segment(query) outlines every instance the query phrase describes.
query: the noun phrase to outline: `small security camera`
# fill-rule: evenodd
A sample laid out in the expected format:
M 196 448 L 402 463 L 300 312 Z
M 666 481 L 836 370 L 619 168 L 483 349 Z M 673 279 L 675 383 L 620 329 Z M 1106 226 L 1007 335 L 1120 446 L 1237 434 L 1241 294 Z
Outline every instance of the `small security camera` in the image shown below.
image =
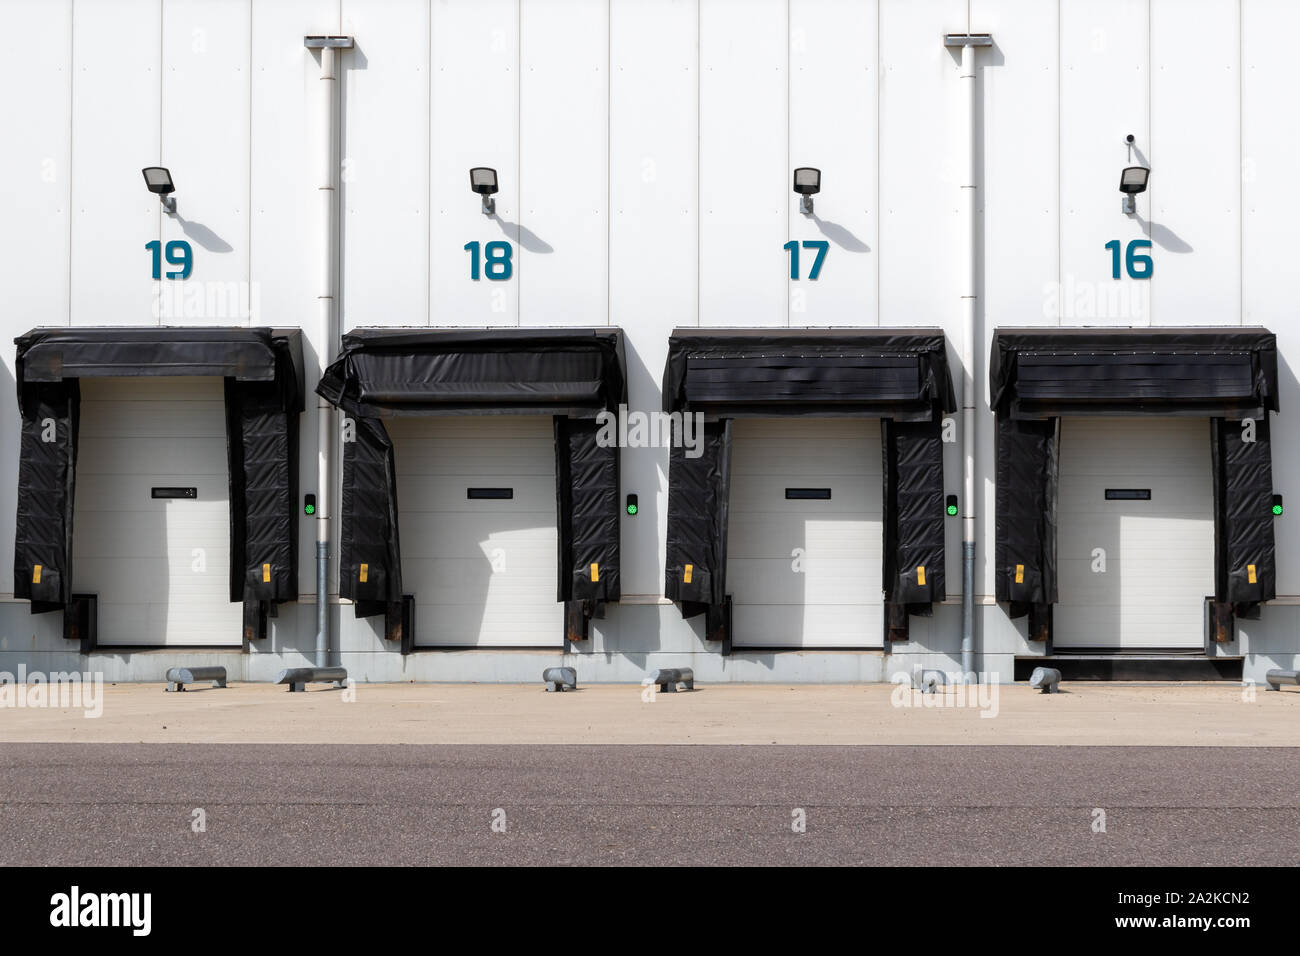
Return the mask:
M 1132 145 L 1135 141 L 1135 136 L 1132 134 L 1128 134 L 1126 137 L 1126 143 Z

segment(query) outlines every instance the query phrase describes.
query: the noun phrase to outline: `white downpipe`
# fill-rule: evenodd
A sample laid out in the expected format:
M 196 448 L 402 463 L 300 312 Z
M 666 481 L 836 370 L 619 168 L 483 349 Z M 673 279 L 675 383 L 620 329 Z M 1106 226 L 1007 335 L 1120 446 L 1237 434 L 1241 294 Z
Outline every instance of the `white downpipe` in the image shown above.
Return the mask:
M 320 141 L 317 148 L 320 215 L 321 227 L 317 350 L 322 374 L 334 357 L 337 337 L 336 318 L 338 207 L 337 196 L 339 123 L 337 85 L 337 48 L 325 45 L 321 50 L 321 69 L 316 104 Z M 328 567 L 332 504 L 332 453 L 335 419 L 333 406 L 323 397 L 317 396 L 318 431 L 317 448 L 318 467 L 316 524 L 317 604 L 316 666 L 328 667 L 330 654 Z
M 976 102 L 975 46 L 968 41 L 961 48 L 960 76 L 966 108 L 960 112 L 965 156 L 964 170 L 960 185 L 960 246 L 963 265 L 962 289 L 961 397 L 963 465 L 962 580 L 962 619 L 961 660 L 964 680 L 971 680 L 975 665 L 974 642 L 974 576 L 976 537 L 975 454 L 976 449 L 975 382 L 976 354 L 976 255 L 975 230 L 976 188 L 976 145 L 975 128 Z

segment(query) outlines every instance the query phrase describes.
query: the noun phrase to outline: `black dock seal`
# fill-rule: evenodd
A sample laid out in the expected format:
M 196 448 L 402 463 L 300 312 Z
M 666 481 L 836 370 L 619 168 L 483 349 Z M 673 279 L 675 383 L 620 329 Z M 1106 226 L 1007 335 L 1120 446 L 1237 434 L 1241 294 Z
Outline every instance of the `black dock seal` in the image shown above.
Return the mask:
M 152 376 L 215 376 L 224 377 L 230 483 L 230 600 L 245 603 L 245 621 L 264 618 L 269 606 L 297 600 L 297 549 L 298 417 L 303 408 L 303 362 L 300 330 L 261 328 L 184 328 L 152 327 L 64 327 L 35 329 L 16 339 L 16 381 L 22 421 L 15 537 L 14 596 L 30 601 L 33 613 L 68 608 L 72 601 L 73 509 L 79 429 L 80 379 L 93 377 Z M 245 640 L 264 636 L 245 629 Z
M 666 596 L 680 604 L 684 617 L 707 613 L 708 631 L 729 648 L 732 638 L 726 580 L 727 535 L 732 421 L 744 417 L 845 417 L 881 419 L 884 462 L 883 513 L 884 537 L 883 588 L 886 605 L 897 605 L 886 640 L 906 640 L 908 613 L 929 614 L 933 602 L 945 598 L 941 419 L 957 408 L 942 329 L 873 328 L 733 329 L 683 328 L 673 331 L 663 377 L 663 411 L 672 414 L 705 416 L 699 457 L 689 457 L 684 442 L 675 442 L 670 450 Z M 829 497 L 829 489 L 805 489 L 811 496 L 790 488 L 786 497 Z
M 354 601 L 357 616 L 388 614 L 403 596 L 394 451 L 384 421 L 391 417 L 431 415 L 545 415 L 553 418 L 557 469 L 557 513 L 559 544 L 556 599 L 566 604 L 567 617 L 584 625 L 566 630 L 579 639 L 586 634 L 585 622 L 600 614 L 598 605 L 620 598 L 620 519 L 619 448 L 598 442 L 597 415 L 606 411 L 616 414 L 627 398 L 623 334 L 619 328 L 423 328 L 356 329 L 343 336 L 341 356 L 328 367 L 316 391 L 355 420 L 355 439 L 344 442 L 340 547 L 340 594 Z M 511 497 L 513 489 L 467 488 L 468 499 Z
M 994 330 L 989 374 L 993 409 L 997 417 L 996 458 L 995 585 L 997 601 L 1008 603 L 1011 616 L 1031 615 L 1031 640 L 1050 639 L 1050 606 L 1058 600 L 1056 544 L 1060 418 L 1071 415 L 1113 416 L 1156 415 L 1210 418 L 1208 444 L 1214 480 L 1215 582 L 1211 619 L 1216 640 L 1231 640 L 1231 617 L 1257 614 L 1259 603 L 1275 597 L 1276 561 L 1271 505 L 1272 488 L 1269 413 L 1279 411 L 1278 364 L 1275 334 L 1263 327 L 1169 328 L 1019 328 Z M 1107 489 L 1107 499 L 1149 497 L 1149 489 Z

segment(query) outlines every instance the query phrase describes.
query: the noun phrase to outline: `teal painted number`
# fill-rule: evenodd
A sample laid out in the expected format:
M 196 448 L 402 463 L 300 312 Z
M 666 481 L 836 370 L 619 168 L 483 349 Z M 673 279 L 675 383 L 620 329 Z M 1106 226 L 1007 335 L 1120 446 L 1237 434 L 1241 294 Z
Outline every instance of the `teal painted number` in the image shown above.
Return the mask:
M 464 244 L 463 249 L 471 253 L 471 280 L 478 281 L 484 273 L 487 279 L 494 281 L 502 281 L 510 279 L 512 275 L 512 258 L 513 248 L 509 242 L 501 241 L 488 242 L 484 247 L 477 240 Z
M 1152 244 L 1151 240 L 1131 240 L 1124 251 L 1124 268 L 1131 279 L 1149 279 L 1153 272 L 1154 264 L 1150 255 L 1137 253 L 1136 249 L 1151 248 Z M 1106 243 L 1105 248 L 1111 252 L 1112 264 L 1112 279 L 1121 279 L 1121 264 L 1120 260 L 1121 242 L 1117 238 Z
M 186 279 L 191 275 L 193 268 L 193 255 L 192 246 L 186 241 L 174 240 L 167 243 L 165 247 L 158 239 L 145 244 L 145 248 L 151 252 L 152 268 L 152 278 L 159 281 L 162 277 L 162 261 L 164 257 L 169 265 L 180 266 L 179 270 L 166 272 L 167 279 Z
M 806 249 L 815 249 L 817 253 L 808 276 L 808 280 L 818 280 L 829 246 L 829 242 L 824 240 L 814 241 L 802 241 L 802 247 Z M 783 248 L 789 252 L 789 277 L 793 280 L 799 280 L 799 250 L 801 243 L 793 240 L 784 244 Z

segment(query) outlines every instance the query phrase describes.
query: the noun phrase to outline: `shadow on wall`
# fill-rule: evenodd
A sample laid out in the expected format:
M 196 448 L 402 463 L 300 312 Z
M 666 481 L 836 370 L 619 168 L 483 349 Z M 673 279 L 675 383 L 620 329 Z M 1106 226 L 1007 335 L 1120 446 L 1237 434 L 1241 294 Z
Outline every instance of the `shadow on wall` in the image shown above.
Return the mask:
M 507 237 L 515 238 L 521 247 L 526 251 L 543 254 L 548 254 L 554 251 L 553 247 L 530 230 L 518 223 L 505 220 L 494 213 L 489 217 L 495 221 Z
M 856 253 L 865 253 L 871 251 L 869 246 L 858 238 L 848 228 L 833 222 L 824 220 L 814 214 L 810 217 L 823 235 L 829 240 L 846 251 Z
M 1177 254 L 1188 253 L 1194 251 L 1192 246 L 1175 233 L 1172 229 L 1162 224 L 1143 219 L 1140 215 L 1135 213 L 1134 217 L 1142 229 L 1151 239 L 1155 244 L 1165 251 Z
M 221 254 L 232 252 L 234 248 L 210 229 L 201 223 L 186 219 L 178 213 L 174 217 L 187 237 L 200 245 L 205 251 Z

